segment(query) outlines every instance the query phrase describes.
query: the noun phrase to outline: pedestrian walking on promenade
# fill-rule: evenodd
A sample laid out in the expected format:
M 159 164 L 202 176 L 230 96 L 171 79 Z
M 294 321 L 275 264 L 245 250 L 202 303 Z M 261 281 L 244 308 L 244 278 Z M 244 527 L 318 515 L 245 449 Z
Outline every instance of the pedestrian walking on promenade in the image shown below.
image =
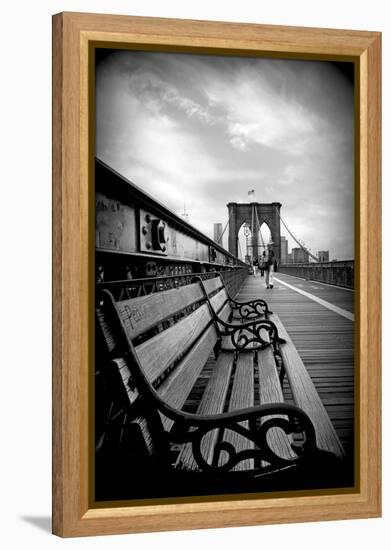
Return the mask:
M 275 256 L 273 251 L 271 247 L 269 247 L 267 263 L 266 272 L 266 281 L 265 281 L 267 290 L 268 289 L 272 289 L 273 287 L 273 282 L 274 266 Z
M 264 275 L 265 270 L 266 266 L 266 256 L 265 251 L 263 251 L 262 256 L 260 260 L 260 267 L 259 265 L 261 277 L 265 276 Z

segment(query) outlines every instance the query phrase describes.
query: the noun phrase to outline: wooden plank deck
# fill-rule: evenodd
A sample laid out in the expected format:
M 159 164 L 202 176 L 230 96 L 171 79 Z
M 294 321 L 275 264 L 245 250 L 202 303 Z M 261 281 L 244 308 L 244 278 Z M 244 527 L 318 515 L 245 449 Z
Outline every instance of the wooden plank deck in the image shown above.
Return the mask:
M 292 286 L 340 308 L 351 314 L 354 312 L 354 292 L 349 290 L 300 279 L 281 273 L 275 273 L 274 289 L 265 289 L 265 278 L 249 276 L 245 281 L 236 297 L 240 302 L 256 298 L 265 299 L 272 311 L 278 314 L 296 347 L 312 379 L 333 423 L 348 456 L 353 457 L 354 359 L 354 321 L 349 319 L 283 284 L 287 283 Z M 284 390 L 289 398 L 289 389 L 285 383 Z

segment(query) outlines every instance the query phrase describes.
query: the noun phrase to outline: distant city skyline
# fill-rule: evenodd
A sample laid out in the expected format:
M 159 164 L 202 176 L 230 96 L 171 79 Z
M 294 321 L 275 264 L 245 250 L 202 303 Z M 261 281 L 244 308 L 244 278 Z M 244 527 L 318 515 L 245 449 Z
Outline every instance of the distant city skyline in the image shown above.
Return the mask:
M 288 255 L 292 256 L 293 249 L 299 249 L 298 245 L 289 234 L 286 236 L 281 232 L 280 242 L 281 250 L 281 263 L 286 263 L 288 259 Z M 239 256 L 244 260 L 247 255 L 246 242 L 246 238 L 242 229 L 239 235 L 240 244 L 239 247 Z M 312 252 L 314 256 L 316 256 L 320 262 L 326 262 L 330 261 L 330 257 L 331 255 L 329 250 L 324 250 L 320 251 Z M 270 231 L 267 226 L 265 231 L 265 226 L 263 226 L 261 231 L 262 235 L 259 239 L 259 243 L 268 243 L 271 236 Z M 214 240 L 217 241 L 216 236 L 216 226 L 220 226 L 219 230 L 221 235 L 223 228 L 221 223 L 213 223 L 214 233 Z M 335 258 L 333 255 L 333 259 L 339 259 L 350 260 L 354 258 Z M 262 254 L 263 248 L 260 248 L 260 254 Z M 314 261 L 314 259 L 309 259 L 309 261 Z M 251 248 L 249 251 L 251 257 Z
M 318 250 L 329 250 L 332 257 L 350 259 L 354 257 L 354 104 L 353 85 L 346 64 L 323 62 L 128 51 L 105 51 L 98 59 L 96 74 L 96 156 L 101 159 L 179 215 L 183 215 L 184 202 L 189 222 L 213 239 L 213 223 L 226 224 L 228 217 L 226 205 L 229 201 L 246 202 L 282 202 L 281 214 L 294 234 L 316 255 Z M 282 234 L 288 238 L 290 250 L 295 244 L 282 228 Z M 227 248 L 227 230 L 221 242 Z

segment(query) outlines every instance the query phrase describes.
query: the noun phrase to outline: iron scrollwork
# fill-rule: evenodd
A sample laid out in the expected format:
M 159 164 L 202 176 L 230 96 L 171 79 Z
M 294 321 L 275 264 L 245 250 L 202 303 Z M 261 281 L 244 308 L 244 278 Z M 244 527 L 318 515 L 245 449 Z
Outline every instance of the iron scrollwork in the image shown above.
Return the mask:
M 217 317 L 217 322 L 220 326 L 220 334 L 223 336 L 229 336 L 234 349 L 238 351 L 249 350 L 260 350 L 270 346 L 277 352 L 279 344 L 286 342 L 279 337 L 278 330 L 275 324 L 271 321 L 267 319 L 259 319 L 239 324 L 230 324 L 223 321 Z
M 316 455 L 319 451 L 316 444 L 315 429 L 308 415 L 294 405 L 282 404 L 269 404 L 233 413 L 225 413 L 207 418 L 194 415 L 193 419 L 183 418 L 179 421 L 180 425 L 174 436 L 170 434 L 173 442 L 180 443 L 191 443 L 193 455 L 199 469 L 207 473 L 227 473 L 233 470 L 239 463 L 249 460 L 255 460 L 254 470 L 258 470 L 264 473 L 295 465 Z M 281 457 L 273 448 L 273 445 L 267 436 L 270 430 L 279 428 L 287 435 L 287 443 L 294 452 Z M 212 453 L 210 453 L 211 459 L 205 458 L 202 452 L 202 439 L 210 432 L 222 427 L 222 436 L 215 445 Z M 237 450 L 232 443 L 224 439 L 229 431 L 234 432 L 252 442 L 255 447 L 244 450 Z M 301 434 L 302 444 L 293 443 L 291 434 Z
M 267 318 L 270 313 L 273 313 L 269 309 L 266 301 L 259 298 L 243 302 L 239 302 L 230 296 L 223 277 L 219 274 L 221 278 L 231 306 L 232 310 L 238 310 L 240 317 L 244 320 L 248 320 L 262 317 Z
M 239 314 L 243 320 L 248 320 L 261 317 L 267 318 L 270 313 L 267 302 L 261 299 L 252 300 L 247 302 L 238 302 L 230 297 L 230 305 L 233 310 L 238 310 Z

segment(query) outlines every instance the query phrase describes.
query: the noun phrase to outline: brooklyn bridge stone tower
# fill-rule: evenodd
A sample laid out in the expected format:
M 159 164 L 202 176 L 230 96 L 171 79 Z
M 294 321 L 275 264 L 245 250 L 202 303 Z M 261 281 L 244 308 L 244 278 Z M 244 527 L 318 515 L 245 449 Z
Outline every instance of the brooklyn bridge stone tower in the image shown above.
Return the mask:
M 259 256 L 262 252 L 259 241 L 259 230 L 263 223 L 267 225 L 270 231 L 273 244 L 273 249 L 277 262 L 280 263 L 281 256 L 280 239 L 280 209 L 282 205 L 278 202 L 268 203 L 260 203 L 256 202 L 248 203 L 236 203 L 232 202 L 227 204 L 229 217 L 229 229 L 228 246 L 229 250 L 233 255 L 238 256 L 238 237 L 240 228 L 246 223 L 250 228 L 252 235 L 252 253 L 253 257 Z

